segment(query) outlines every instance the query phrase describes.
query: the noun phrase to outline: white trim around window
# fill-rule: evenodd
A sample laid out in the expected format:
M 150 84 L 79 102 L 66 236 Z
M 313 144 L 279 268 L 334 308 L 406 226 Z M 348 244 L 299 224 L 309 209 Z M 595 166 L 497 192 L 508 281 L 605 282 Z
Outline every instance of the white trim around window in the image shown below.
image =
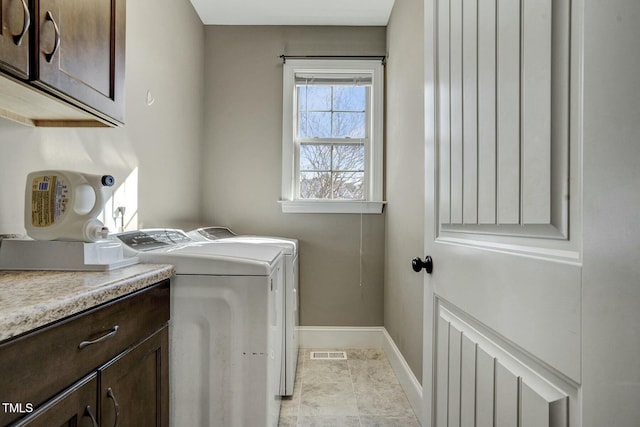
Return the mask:
M 378 214 L 382 212 L 384 203 L 382 199 L 383 179 L 383 66 L 381 60 L 348 60 L 305 59 L 303 60 L 287 60 L 284 65 L 283 82 L 283 133 L 282 166 L 282 194 L 280 202 L 283 213 L 337 213 Z M 363 200 L 325 199 L 305 199 L 298 197 L 299 170 L 296 157 L 296 128 L 297 124 L 296 85 L 296 76 L 302 75 L 337 76 L 360 74 L 371 76 L 370 114 L 368 132 L 368 145 L 366 151 L 365 178 Z

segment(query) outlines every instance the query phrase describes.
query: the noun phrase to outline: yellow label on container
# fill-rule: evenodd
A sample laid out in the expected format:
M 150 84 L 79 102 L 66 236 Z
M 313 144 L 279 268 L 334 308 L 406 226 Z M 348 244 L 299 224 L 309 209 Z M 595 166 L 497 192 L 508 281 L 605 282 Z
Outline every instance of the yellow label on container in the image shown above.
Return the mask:
M 36 227 L 45 227 L 53 225 L 66 211 L 69 198 L 69 190 L 68 186 L 63 179 L 55 175 L 48 176 L 38 176 L 33 179 L 31 191 L 32 195 L 32 225 Z

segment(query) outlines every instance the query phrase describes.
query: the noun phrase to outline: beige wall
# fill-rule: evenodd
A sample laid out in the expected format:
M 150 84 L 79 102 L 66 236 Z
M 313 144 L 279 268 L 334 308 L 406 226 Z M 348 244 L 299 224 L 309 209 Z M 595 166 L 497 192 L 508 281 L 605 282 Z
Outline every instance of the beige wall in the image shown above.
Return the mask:
M 423 4 L 421 0 L 396 0 L 387 30 L 387 43 L 390 54 L 387 62 L 386 111 L 386 192 L 388 203 L 386 216 L 384 312 L 385 326 L 418 380 L 422 379 L 423 273 L 415 273 L 411 268 L 411 259 L 417 256 L 424 257 L 424 106 L 422 85 L 424 80 L 423 25 Z
M 203 218 L 210 223 L 229 226 L 236 232 L 278 235 L 300 239 L 300 312 L 302 325 L 343 326 L 381 326 L 383 322 L 384 215 L 290 214 L 283 214 L 278 203 L 281 189 L 282 119 L 282 62 L 279 55 L 380 55 L 385 53 L 385 27 L 252 27 L 206 26 L 205 57 L 206 82 L 205 101 L 205 140 L 203 154 Z M 361 224 L 363 254 L 360 258 Z
M 99 173 L 112 172 L 120 185 L 137 167 L 139 172 L 138 193 L 138 220 L 142 226 L 163 226 L 176 224 L 198 218 L 200 203 L 199 151 L 202 138 L 203 62 L 204 31 L 201 22 L 189 2 L 165 0 L 138 0 L 127 2 L 126 101 L 126 126 L 116 129 L 34 129 L 0 118 L 0 233 L 23 233 L 24 189 L 27 172 L 45 168 L 68 169 Z M 156 101 L 147 107 L 146 97 L 149 89 Z M 127 217 L 135 214 L 136 206 L 128 206 Z

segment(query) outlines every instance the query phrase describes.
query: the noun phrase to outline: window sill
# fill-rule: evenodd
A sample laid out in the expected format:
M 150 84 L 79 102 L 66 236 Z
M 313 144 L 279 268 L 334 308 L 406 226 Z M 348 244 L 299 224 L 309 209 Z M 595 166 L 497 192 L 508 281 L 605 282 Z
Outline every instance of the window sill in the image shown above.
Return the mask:
M 341 214 L 381 214 L 386 203 L 383 201 L 342 201 L 296 200 L 279 200 L 283 213 L 318 213 Z

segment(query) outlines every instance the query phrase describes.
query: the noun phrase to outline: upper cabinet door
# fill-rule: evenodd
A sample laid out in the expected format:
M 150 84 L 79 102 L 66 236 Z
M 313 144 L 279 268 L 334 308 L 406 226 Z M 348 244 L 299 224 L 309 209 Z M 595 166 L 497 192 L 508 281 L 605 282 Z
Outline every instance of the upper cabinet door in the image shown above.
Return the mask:
M 31 16 L 27 0 L 0 0 L 0 68 L 9 73 L 15 76 L 25 79 L 29 78 L 29 30 L 31 23 Z
M 80 2 L 69 0 L 36 0 L 37 23 L 35 61 L 36 66 L 34 83 L 43 86 L 67 99 L 72 98 L 81 102 L 100 115 L 106 115 L 119 122 L 124 122 L 124 75 L 125 53 L 125 0 L 85 0 Z

